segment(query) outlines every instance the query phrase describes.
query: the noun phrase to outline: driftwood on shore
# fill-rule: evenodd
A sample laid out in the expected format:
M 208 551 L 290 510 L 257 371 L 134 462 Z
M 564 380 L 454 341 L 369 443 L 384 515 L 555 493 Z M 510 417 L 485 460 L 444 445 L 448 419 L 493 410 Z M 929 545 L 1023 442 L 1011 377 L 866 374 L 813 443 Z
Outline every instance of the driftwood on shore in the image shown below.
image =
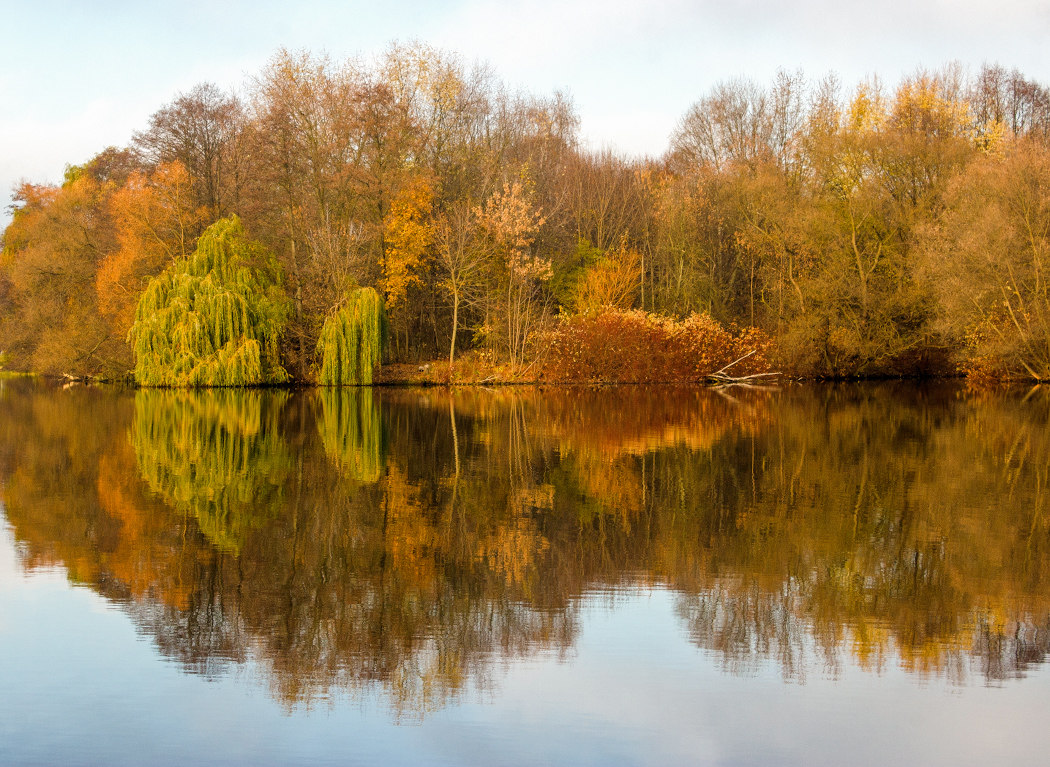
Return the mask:
M 762 384 L 774 383 L 780 374 L 779 372 L 770 372 L 758 373 L 745 376 L 732 376 L 725 372 L 738 363 L 755 353 L 754 349 L 719 370 L 706 376 L 705 380 L 721 386 L 752 386 L 756 387 Z
M 63 389 L 68 389 L 74 386 L 107 383 L 112 383 L 115 379 L 99 375 L 82 375 L 78 376 L 67 373 L 62 373 L 59 377 L 63 384 Z

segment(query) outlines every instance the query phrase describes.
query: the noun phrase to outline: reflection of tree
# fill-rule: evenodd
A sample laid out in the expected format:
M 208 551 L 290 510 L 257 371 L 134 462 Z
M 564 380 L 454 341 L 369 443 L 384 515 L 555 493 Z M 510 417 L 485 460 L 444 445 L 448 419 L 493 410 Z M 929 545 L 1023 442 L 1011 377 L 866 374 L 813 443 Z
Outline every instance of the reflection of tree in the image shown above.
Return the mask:
M 331 690 L 382 690 L 400 716 L 416 716 L 443 704 L 469 686 L 486 687 L 493 659 L 531 653 L 544 646 L 566 647 L 575 633 L 572 613 L 536 610 L 507 591 L 515 575 L 497 551 L 489 564 L 479 542 L 450 518 L 434 514 L 418 483 L 396 469 L 383 485 L 363 484 L 327 457 L 322 433 L 312 426 L 321 393 L 273 399 L 272 392 L 255 392 L 249 397 L 201 397 L 209 392 L 140 392 L 134 399 L 85 391 L 60 398 L 50 391 L 15 399 L 0 412 L 5 499 L 16 534 L 29 545 L 31 563 L 66 563 L 73 578 L 119 600 L 166 653 L 196 673 L 220 673 L 227 664 L 254 656 L 267 670 L 275 695 L 292 704 Z M 261 479 L 252 505 L 247 470 L 254 464 L 274 469 Z M 181 442 L 215 439 L 211 457 L 198 450 L 179 457 Z M 227 494 L 206 491 L 215 476 L 231 485 Z M 269 476 L 283 479 L 284 492 L 271 491 Z M 199 509 L 206 520 L 219 520 L 221 527 L 197 524 Z M 201 467 L 192 471 L 179 461 L 184 459 Z M 441 562 L 458 556 L 458 565 Z
M 680 592 L 680 611 L 696 643 L 722 655 L 728 668 L 746 670 L 764 659 L 774 659 L 788 676 L 801 679 L 809 662 L 838 667 L 849 657 L 864 667 L 876 667 L 893 657 L 919 674 L 961 675 L 971 657 L 988 679 L 1017 675 L 1050 648 L 1048 476 L 1050 465 L 1050 410 L 1046 403 L 1001 397 L 960 400 L 954 387 L 857 386 L 789 389 L 773 400 L 764 394 L 729 401 L 709 391 L 627 388 L 602 391 L 553 390 L 538 396 L 428 393 L 428 408 L 442 412 L 441 396 L 454 397 L 456 414 L 473 416 L 472 447 L 460 456 L 464 475 L 488 477 L 478 487 L 497 508 L 516 493 L 546 500 L 530 503 L 529 519 L 542 546 L 532 549 L 530 601 L 558 607 L 595 584 L 620 582 L 628 573 L 668 584 Z M 413 393 L 385 397 L 389 410 Z M 527 468 L 512 471 L 517 456 L 526 455 Z
M 686 518 L 717 520 L 717 532 L 701 529 L 694 532 L 709 541 L 691 586 L 680 579 L 688 572 L 676 560 L 665 563 L 667 577 L 684 590 L 680 608 L 697 643 L 721 651 L 728 664 L 749 664 L 771 655 L 780 659 L 785 673 L 796 674 L 787 657 L 798 645 L 798 630 L 810 633 L 813 645 L 833 667 L 850 655 L 861 665 L 877 666 L 895 654 L 904 666 L 920 674 L 964 675 L 970 657 L 989 680 L 1015 676 L 1050 649 L 1048 585 L 1050 581 L 1050 533 L 1044 477 L 1050 462 L 1047 403 L 1003 398 L 968 403 L 955 399 L 953 390 L 930 389 L 917 398 L 914 389 L 856 386 L 822 390 L 802 390 L 783 403 L 780 417 L 735 462 L 749 471 L 718 472 L 729 444 L 713 450 L 711 470 L 686 495 L 713 500 L 714 509 Z M 664 480 L 672 484 L 689 480 L 676 466 Z
M 360 482 L 376 482 L 381 475 L 385 458 L 385 439 L 382 420 L 370 387 L 326 388 L 321 390 L 318 396 L 321 401 L 318 424 L 326 454 L 344 470 L 350 478 Z
M 791 679 L 804 679 L 808 670 L 900 663 L 917 674 L 995 680 L 1021 675 L 1050 652 L 1050 518 L 1046 492 L 1050 457 L 1050 408 L 1046 399 L 959 395 L 958 389 L 881 386 L 801 387 L 729 400 L 706 390 L 659 391 L 389 390 L 375 392 L 140 392 L 132 398 L 105 391 L 55 392 L 21 385 L 0 401 L 0 474 L 7 513 L 30 563 L 64 563 L 72 577 L 121 602 L 167 654 L 203 674 L 252 656 L 262 664 L 276 696 L 292 704 L 330 691 L 381 691 L 400 716 L 417 716 L 491 680 L 493 660 L 571 646 L 577 631 L 577 598 L 594 588 L 640 583 L 666 584 L 677 592 L 679 613 L 692 640 L 739 673 L 771 660 Z
M 276 422 L 285 394 L 246 390 L 212 389 L 208 390 L 141 390 L 136 393 L 135 416 L 131 437 L 140 471 L 152 490 L 182 512 L 193 514 L 203 534 L 218 548 L 238 552 L 248 529 L 265 524 L 276 512 L 291 462 L 288 449 L 276 430 Z

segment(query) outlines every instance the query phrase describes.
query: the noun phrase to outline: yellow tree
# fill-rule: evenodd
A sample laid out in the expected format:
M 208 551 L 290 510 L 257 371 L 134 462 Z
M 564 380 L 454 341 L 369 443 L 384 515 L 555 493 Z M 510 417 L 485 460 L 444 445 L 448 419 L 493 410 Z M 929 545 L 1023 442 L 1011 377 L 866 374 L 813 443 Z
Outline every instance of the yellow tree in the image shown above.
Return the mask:
M 966 350 L 966 365 L 972 373 L 1029 377 L 1043 381 L 1050 380 L 1050 223 L 1050 151 L 1036 143 L 1015 146 L 1004 158 L 989 156 L 973 164 L 949 186 L 945 212 L 926 231 L 925 266 L 942 308 L 943 327 L 951 339 Z
M 637 250 L 629 247 L 624 236 L 617 250 L 606 253 L 595 263 L 588 268 L 576 284 L 573 293 L 573 299 L 576 311 L 583 313 L 593 313 L 608 307 L 621 310 L 632 309 L 641 286 L 642 272 L 642 259 Z
M 423 286 L 420 274 L 426 263 L 428 250 L 434 241 L 434 230 L 431 218 L 433 195 L 431 183 L 424 176 L 415 176 L 400 190 L 392 202 L 385 221 L 385 248 L 381 286 L 385 296 L 387 309 L 395 323 L 402 326 L 405 322 L 406 302 L 411 288 Z

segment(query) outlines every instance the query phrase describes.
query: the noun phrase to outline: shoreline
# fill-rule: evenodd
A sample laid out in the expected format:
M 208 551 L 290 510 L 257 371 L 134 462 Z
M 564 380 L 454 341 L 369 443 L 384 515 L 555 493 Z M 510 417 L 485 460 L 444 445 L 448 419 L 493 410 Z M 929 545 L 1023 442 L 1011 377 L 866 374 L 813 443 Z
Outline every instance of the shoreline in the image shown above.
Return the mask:
M 830 377 L 782 375 L 767 381 L 737 381 L 721 382 L 707 378 L 696 380 L 646 381 L 596 380 L 556 380 L 539 377 L 520 378 L 494 373 L 484 376 L 464 376 L 449 380 L 446 363 L 443 370 L 433 368 L 419 371 L 419 365 L 399 363 L 380 368 L 371 384 L 352 385 L 333 387 L 309 381 L 293 381 L 285 384 L 244 386 L 196 387 L 141 386 L 130 377 L 125 378 L 79 377 L 63 375 L 5 371 L 0 372 L 0 380 L 33 379 L 49 380 L 69 386 L 84 385 L 104 385 L 139 389 L 213 388 L 304 389 L 350 388 L 465 388 L 532 387 L 597 388 L 621 386 L 686 387 L 719 388 L 733 386 L 759 389 L 774 387 L 788 383 L 851 383 L 901 381 L 968 381 L 964 373 L 932 375 L 885 375 Z M 990 385 L 1023 385 L 1038 386 L 1048 383 L 1032 379 L 1001 379 Z

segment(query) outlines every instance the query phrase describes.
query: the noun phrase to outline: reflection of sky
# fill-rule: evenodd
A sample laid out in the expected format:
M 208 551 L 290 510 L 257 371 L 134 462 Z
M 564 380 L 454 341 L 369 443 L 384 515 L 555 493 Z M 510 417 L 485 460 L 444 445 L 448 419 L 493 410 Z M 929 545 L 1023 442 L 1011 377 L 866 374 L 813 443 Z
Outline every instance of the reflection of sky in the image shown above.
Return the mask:
M 398 727 L 382 707 L 339 700 L 288 713 L 251 679 L 252 669 L 210 681 L 181 672 L 177 665 L 162 660 L 149 640 L 138 635 L 130 619 L 87 588 L 73 588 L 54 573 L 26 577 L 19 572 L 10 530 L 4 525 L 0 539 L 0 764 L 507 764 L 716 764 L 720 765 L 845 764 L 849 765 L 1039 763 L 1050 748 L 1050 732 L 1045 725 L 1050 676 L 1041 668 L 1024 680 L 997 687 L 950 687 L 937 680 L 922 685 L 892 666 L 881 676 L 846 668 L 835 681 L 813 672 L 804 684 L 785 684 L 773 666 L 743 678 L 723 673 L 715 662 L 689 644 L 674 611 L 674 596 L 663 590 L 590 598 L 581 618 L 581 633 L 568 659 L 546 656 L 498 669 L 496 691 L 480 700 L 475 694 L 418 722 Z

